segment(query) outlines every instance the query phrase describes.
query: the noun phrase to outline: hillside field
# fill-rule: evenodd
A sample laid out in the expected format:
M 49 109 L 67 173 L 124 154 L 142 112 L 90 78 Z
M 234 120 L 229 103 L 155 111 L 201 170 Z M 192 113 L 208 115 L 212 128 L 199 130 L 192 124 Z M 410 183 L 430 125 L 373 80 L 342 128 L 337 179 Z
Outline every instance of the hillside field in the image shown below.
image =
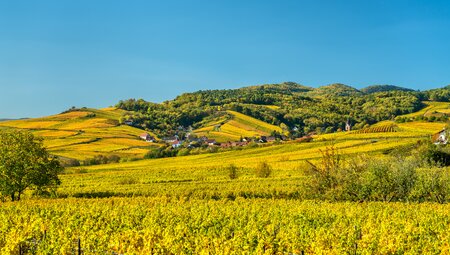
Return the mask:
M 276 131 L 281 133 L 282 131 L 280 127 L 276 126 L 240 113 L 234 111 L 228 110 L 227 112 L 230 117 L 230 119 L 223 118 L 206 124 L 201 128 L 193 131 L 200 136 L 206 136 L 219 142 L 236 141 L 243 137 L 251 137 L 270 136 L 271 132 Z M 219 127 L 221 128 L 216 128 L 217 124 L 225 123 Z
M 303 187 L 305 160 L 316 162 L 322 158 L 321 152 L 332 146 L 345 158 L 360 157 L 367 160 L 384 156 L 396 148 L 415 144 L 420 140 L 429 140 L 432 134 L 442 129 L 447 123 L 418 121 L 399 123 L 384 121 L 375 125 L 364 133 L 355 131 L 316 135 L 311 142 L 291 141 L 276 145 L 240 148 L 212 153 L 109 164 L 66 168 L 60 177 L 62 183 L 55 199 L 38 199 L 27 193 L 23 201 L 2 203 L 0 213 L 0 254 L 17 254 L 19 246 L 39 242 L 34 248 L 38 254 L 74 254 L 79 238 L 84 254 L 299 254 L 303 251 L 307 254 L 450 254 L 450 205 L 436 203 L 328 202 L 301 199 L 307 191 Z M 113 109 L 93 110 L 73 112 L 40 119 L 2 122 L 2 126 L 28 129 L 45 138 L 45 143 L 52 153 L 69 157 L 107 153 L 142 155 L 150 145 L 136 138 L 143 130 L 116 124 L 121 111 Z M 242 114 L 228 112 L 234 117 L 224 124 L 220 133 L 226 133 L 233 137 L 241 134 L 239 128 L 255 134 L 265 134 L 274 128 Z M 274 169 L 268 178 L 257 177 L 255 167 L 262 161 L 266 162 Z M 237 179 L 230 179 L 228 167 L 231 163 L 237 167 Z M 372 130 L 389 130 L 389 132 L 368 132 Z M 88 118 L 90 112 L 97 115 Z M 217 139 L 225 136 L 218 134 Z
M 93 157 L 97 155 L 112 154 L 126 158 L 143 157 L 150 147 L 158 146 L 158 145 L 147 143 L 138 137 L 145 131 L 126 125 L 119 125 L 119 118 L 125 111 L 113 108 L 98 109 L 83 109 L 41 118 L 0 122 L 0 128 L 16 128 L 30 130 L 35 134 L 44 138 L 44 144 L 52 154 L 68 158 L 78 159 L 80 160 Z

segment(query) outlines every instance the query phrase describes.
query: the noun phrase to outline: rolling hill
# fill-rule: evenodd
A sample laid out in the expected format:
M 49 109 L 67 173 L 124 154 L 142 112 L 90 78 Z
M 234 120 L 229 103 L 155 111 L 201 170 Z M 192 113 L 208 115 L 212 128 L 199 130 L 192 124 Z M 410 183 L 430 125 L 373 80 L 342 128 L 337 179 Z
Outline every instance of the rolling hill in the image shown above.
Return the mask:
M 176 196 L 188 193 L 193 197 L 225 196 L 229 193 L 237 193 L 242 190 L 248 192 L 261 192 L 283 194 L 294 192 L 303 174 L 299 169 L 303 168 L 305 160 L 316 162 L 321 159 L 323 151 L 330 147 L 334 146 L 344 158 L 364 155 L 376 157 L 383 157 L 396 149 L 414 146 L 421 140 L 429 141 L 432 134 L 441 130 L 447 124 L 443 122 L 416 121 L 401 123 L 397 123 L 393 121 L 384 121 L 367 128 L 368 132 L 353 131 L 314 135 L 312 142 L 304 142 L 297 140 L 288 141 L 281 144 L 239 148 L 211 153 L 155 159 L 149 159 L 123 163 L 102 165 L 79 168 L 69 168 L 62 177 L 63 181 L 61 192 L 68 196 L 87 196 L 94 193 L 115 194 L 121 196 L 133 196 L 137 191 L 140 195 L 151 196 L 164 194 L 168 196 Z M 263 183 L 258 182 L 258 178 L 254 174 L 254 169 L 260 161 L 265 161 L 273 167 L 273 176 Z M 251 127 L 257 122 L 249 117 L 230 112 L 233 118 L 226 122 L 228 126 L 234 128 L 245 123 Z M 237 166 L 239 170 L 239 181 L 230 182 L 223 167 L 231 164 Z M 209 136 L 217 135 L 217 139 L 228 136 L 227 132 L 210 131 Z M 383 133 L 384 127 L 395 126 L 395 131 L 389 130 Z M 171 185 L 176 186 L 179 194 L 171 188 L 166 188 Z M 281 184 L 276 191 L 272 191 L 270 187 L 274 187 Z M 440 107 L 450 106 L 450 103 L 442 103 Z M 215 123 L 211 122 L 208 128 L 212 128 Z M 128 185 L 131 179 L 134 186 Z M 260 129 L 252 132 L 264 132 Z M 85 173 L 80 173 L 80 169 L 84 169 Z M 79 187 L 79 183 L 84 183 L 83 187 Z M 208 131 L 195 130 L 200 133 Z
M 398 160 L 395 170 L 406 168 L 398 153 L 411 153 L 421 140 L 429 141 L 432 134 L 446 125 L 446 121 L 430 120 L 427 116 L 446 113 L 450 103 L 425 101 L 423 110 L 397 117 L 406 119 L 403 123 L 390 119 L 367 125 L 358 130 L 314 135 L 312 141 L 294 140 L 282 143 L 224 149 L 218 149 L 216 153 L 209 153 L 90 166 L 67 167 L 59 176 L 61 184 L 51 199 L 36 198 L 31 190 L 25 191 L 20 202 L 1 202 L 0 213 L 6 225 L 0 229 L 0 247 L 5 254 L 17 253 L 24 247 L 38 243 L 37 254 L 71 254 L 78 247 L 87 254 L 191 254 L 232 253 L 265 254 L 269 253 L 300 254 L 305 250 L 308 254 L 330 254 L 353 253 L 381 254 L 402 253 L 420 254 L 425 250 L 438 254 L 448 250 L 448 222 L 449 216 L 448 195 L 444 204 L 438 204 L 433 193 L 426 193 L 412 201 L 399 199 L 395 202 L 359 201 L 322 201 L 307 183 L 312 176 L 306 174 L 309 166 L 323 162 L 325 152 L 333 147 L 345 164 L 358 167 L 361 162 L 383 163 Z M 95 155 L 116 153 L 137 156 L 151 145 L 138 139 L 141 129 L 119 124 L 129 112 L 114 108 L 101 109 L 81 109 L 43 118 L 4 122 L 0 123 L 0 127 L 28 129 L 45 138 L 45 143 L 54 154 L 78 158 Z M 229 109 L 220 109 L 220 115 L 198 122 L 200 126 L 194 132 L 222 139 L 235 138 L 242 134 L 265 134 L 282 128 Z M 447 195 L 449 168 L 430 167 L 415 169 L 418 180 L 426 180 L 423 176 L 440 176 L 431 182 L 442 186 Z M 270 176 L 262 177 L 257 175 L 257 170 L 262 161 L 270 167 Z M 251 106 L 271 111 L 284 109 L 279 105 L 267 104 L 261 105 Z M 415 181 L 412 194 L 423 189 L 421 181 Z M 349 167 L 351 179 L 359 179 L 367 175 L 355 175 L 355 169 Z M 384 185 L 394 171 L 389 171 L 385 178 L 376 178 Z M 236 178 L 229 177 L 232 167 L 236 172 Z M 386 170 L 381 164 L 376 173 Z M 362 188 L 351 185 L 353 191 Z M 314 113 L 320 109 L 309 109 Z M 329 105 L 329 111 L 336 110 Z M 394 180 L 402 176 L 394 175 Z
M 219 142 L 233 141 L 237 141 L 243 137 L 251 137 L 270 136 L 273 131 L 282 132 L 282 129 L 279 127 L 251 117 L 234 111 L 228 110 L 226 115 L 220 118 L 210 122 L 204 124 L 201 128 L 194 130 L 195 133 L 200 136 L 206 136 L 210 138 L 215 139 Z
M 215 121 L 224 122 L 217 117 L 224 117 L 228 111 L 236 112 L 284 129 L 293 137 L 300 137 L 312 132 L 326 133 L 333 132 L 343 129 L 347 120 L 357 124 L 357 129 L 381 121 L 393 119 L 397 116 L 414 112 L 419 110 L 425 106 L 421 101 L 427 100 L 431 98 L 450 99 L 450 96 L 446 97 L 448 90 L 444 88 L 431 92 L 424 92 L 414 91 L 393 86 L 373 86 L 366 89 L 367 93 L 347 85 L 339 83 L 313 88 L 291 82 L 277 84 L 267 84 L 236 89 L 216 90 L 203 90 L 195 92 L 182 94 L 171 100 L 160 103 L 148 102 L 142 99 L 129 99 L 120 102 L 115 106 L 129 112 L 128 118 L 134 120 L 137 126 L 148 129 L 161 136 L 175 135 L 179 127 L 191 127 L 195 130 L 212 131 L 210 124 Z M 229 132 L 228 138 L 236 139 L 236 133 Z M 225 139 L 225 131 L 221 138 Z
M 84 108 L 71 110 L 53 116 L 31 119 L 12 120 L 0 122 L 0 128 L 17 128 L 31 130 L 36 134 L 45 138 L 44 143 L 52 153 L 64 158 L 81 160 L 100 155 L 116 155 L 122 158 L 142 158 L 150 149 L 162 145 L 144 142 L 137 137 L 146 130 L 153 136 L 161 138 L 172 135 L 186 135 L 178 128 L 191 126 L 194 133 L 198 136 L 206 136 L 219 142 L 236 141 L 243 137 L 253 137 L 268 136 L 274 131 L 289 135 L 293 139 L 312 133 L 333 133 L 328 135 L 322 135 L 319 139 L 327 137 L 340 137 L 344 134 L 336 131 L 343 129 L 346 120 L 350 120 L 354 128 L 361 129 L 368 125 L 382 125 L 394 119 L 408 118 L 404 123 L 396 123 L 402 132 L 394 133 L 399 136 L 409 137 L 437 131 L 443 127 L 442 123 L 450 111 L 447 103 L 430 101 L 420 102 L 419 98 L 428 98 L 426 94 L 394 86 L 371 86 L 365 89 L 359 90 L 343 84 L 334 84 L 313 88 L 290 82 L 278 84 L 268 84 L 231 90 L 209 90 L 183 94 L 174 99 L 158 104 L 135 99 L 119 102 L 116 108 L 94 109 Z M 430 91 L 430 96 L 441 97 L 446 95 L 448 87 Z M 438 122 L 428 122 L 429 117 L 440 118 Z M 125 120 L 132 120 L 134 126 L 125 125 Z M 353 134 L 357 136 L 371 136 L 366 134 Z
M 373 85 L 364 88 L 360 90 L 361 92 L 369 94 L 380 92 L 399 91 L 411 92 L 415 90 L 392 85 Z
M 65 158 L 82 159 L 90 158 L 97 155 L 112 154 L 127 158 L 141 157 L 147 152 L 149 148 L 157 145 L 151 144 L 139 139 L 139 135 L 145 131 L 134 127 L 123 125 L 119 125 L 119 119 L 125 111 L 113 108 L 98 109 L 82 108 L 47 117 L 21 120 L 7 121 L 0 123 L 0 128 L 14 128 L 30 130 L 35 134 L 44 138 L 44 145 L 48 148 L 51 153 Z

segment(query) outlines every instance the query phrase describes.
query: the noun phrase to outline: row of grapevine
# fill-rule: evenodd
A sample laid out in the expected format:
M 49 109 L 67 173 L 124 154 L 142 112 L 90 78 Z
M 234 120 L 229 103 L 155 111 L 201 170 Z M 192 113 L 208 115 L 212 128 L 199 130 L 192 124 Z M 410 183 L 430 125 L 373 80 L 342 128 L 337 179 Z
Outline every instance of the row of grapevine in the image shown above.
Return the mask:
M 394 124 L 389 124 L 385 125 L 382 125 L 370 127 L 359 130 L 354 131 L 353 133 L 357 134 L 364 133 L 378 133 L 393 132 L 397 132 L 398 128 L 398 126 Z
M 37 254 L 72 254 L 75 246 L 74 241 L 81 240 L 83 254 L 285 254 L 300 254 L 302 250 L 307 254 L 354 254 L 357 246 L 357 254 L 449 254 L 450 250 L 450 205 L 429 204 L 383 203 L 331 203 L 327 202 L 261 199 L 238 199 L 234 201 L 191 200 L 187 201 L 167 198 L 138 198 L 31 200 L 2 204 L 0 210 L 0 254 L 18 254 L 18 246 L 33 240 L 40 240 L 35 249 Z

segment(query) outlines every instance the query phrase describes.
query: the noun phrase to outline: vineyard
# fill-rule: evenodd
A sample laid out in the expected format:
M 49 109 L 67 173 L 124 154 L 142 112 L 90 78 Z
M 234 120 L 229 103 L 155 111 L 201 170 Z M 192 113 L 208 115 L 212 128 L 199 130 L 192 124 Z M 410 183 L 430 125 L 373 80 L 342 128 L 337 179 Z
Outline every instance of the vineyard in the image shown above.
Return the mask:
M 0 213 L 3 223 L 0 227 L 0 247 L 2 254 L 17 254 L 19 245 L 33 239 L 40 241 L 36 248 L 38 254 L 71 254 L 74 248 L 74 241 L 81 240 L 83 254 L 301 254 L 350 254 L 450 254 L 449 240 L 450 205 L 388 203 L 367 203 L 361 204 L 306 201 L 253 199 L 223 200 L 175 200 L 162 197 L 160 198 L 118 198 L 87 200 L 81 199 L 26 201 L 20 204 L 8 204 L 0 208 Z
M 227 111 L 231 119 L 223 120 L 223 125 L 220 125 L 220 128 L 216 128 L 218 123 L 214 121 L 210 123 L 206 123 L 205 126 L 194 131 L 197 135 L 202 136 L 206 136 L 215 139 L 219 142 L 234 141 L 238 141 L 242 137 L 250 137 L 269 136 L 273 131 L 282 132 L 281 128 L 240 113 L 233 111 Z
M 328 202 L 311 199 L 311 192 L 303 185 L 308 179 L 304 172 L 306 160 L 314 164 L 321 161 L 321 152 L 332 146 L 337 149 L 343 160 L 350 160 L 357 156 L 369 161 L 379 158 L 396 149 L 415 145 L 420 140 L 428 140 L 433 133 L 441 129 L 446 123 L 417 121 L 396 124 L 387 120 L 359 132 L 341 132 L 314 136 L 312 142 L 304 143 L 292 141 L 276 145 L 243 148 L 196 155 L 144 160 L 92 166 L 69 167 L 60 175 L 61 183 L 54 199 L 36 198 L 28 191 L 20 202 L 0 202 L 0 254 L 19 254 L 19 250 L 31 254 L 88 254 L 300 254 L 385 254 L 450 254 L 450 204 L 397 202 L 393 203 L 369 202 Z M 73 156 L 125 150 L 145 150 L 140 140 L 132 138 L 139 131 L 127 126 L 114 126 L 102 128 L 85 128 L 94 123 L 108 123 L 98 120 L 85 124 L 86 116 L 70 113 L 73 120 L 49 119 L 37 121 L 17 121 L 15 125 L 30 129 L 45 137 L 49 150 Z M 249 130 L 257 124 L 244 116 L 236 115 L 233 128 L 244 127 Z M 267 178 L 259 177 L 256 170 L 260 162 L 265 162 L 272 170 Z M 53 131 L 48 128 L 56 123 L 62 127 L 86 125 L 83 132 L 63 128 Z M 230 178 L 229 165 L 235 166 L 234 178 Z
M 74 111 L 67 112 L 51 116 L 39 118 L 0 122 L 0 128 L 14 128 L 23 129 L 31 131 L 35 134 L 44 138 L 44 143 L 51 153 L 66 158 L 72 158 L 81 160 L 99 155 L 112 154 L 125 158 L 142 158 L 150 147 L 154 147 L 158 145 L 148 143 L 139 139 L 139 135 L 144 131 L 134 127 L 123 125 L 119 125 L 119 118 L 125 111 L 113 108 L 107 108 L 99 110 L 87 108 Z
M 356 134 L 367 133 L 380 133 L 393 132 L 397 132 L 398 128 L 398 126 L 394 124 L 390 124 L 386 125 L 379 125 L 361 129 L 361 130 L 354 131 L 352 132 Z

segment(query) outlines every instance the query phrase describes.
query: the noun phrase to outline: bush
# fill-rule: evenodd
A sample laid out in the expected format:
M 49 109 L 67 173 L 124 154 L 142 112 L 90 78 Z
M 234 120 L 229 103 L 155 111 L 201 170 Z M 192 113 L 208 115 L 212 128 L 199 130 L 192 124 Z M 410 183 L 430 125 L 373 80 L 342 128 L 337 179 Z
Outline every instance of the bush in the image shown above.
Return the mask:
M 331 147 L 322 152 L 322 160 L 316 164 L 306 161 L 308 164 L 302 167 L 308 177 L 306 180 L 305 187 L 310 192 L 309 198 L 317 198 L 342 201 L 403 201 L 411 199 L 411 194 L 417 184 L 419 177 L 416 170 L 420 165 L 421 162 L 415 157 L 391 157 L 387 159 L 369 158 L 366 156 L 361 156 L 345 161 L 341 159 L 335 148 Z
M 107 162 L 110 163 L 116 163 L 120 162 L 120 157 L 117 155 L 109 155 L 107 158 Z
M 323 194 L 327 193 L 330 189 L 334 189 L 337 185 L 337 177 L 339 170 L 342 166 L 342 162 L 341 157 L 337 149 L 333 146 L 327 147 L 324 151 L 320 150 L 322 156 L 321 160 L 318 164 L 314 164 L 307 160 L 306 159 L 307 166 L 304 170 L 306 175 L 310 176 L 309 188 L 315 193 Z
M 109 156 L 100 155 L 94 156 L 96 157 L 86 159 L 83 161 L 83 165 L 87 166 L 90 165 L 95 165 L 112 163 L 116 163 L 120 162 L 120 157 L 116 155 L 107 155 Z
M 69 167 L 80 166 L 80 161 L 76 159 L 68 158 L 60 158 L 60 160 L 61 166 L 65 167 Z
M 161 147 L 149 150 L 149 151 L 144 157 L 148 159 L 155 158 L 173 157 L 177 155 L 178 151 L 178 149 L 175 149 L 170 146 L 164 146 L 166 147 Z
M 270 165 L 267 162 L 263 161 L 264 162 L 259 162 L 257 166 L 255 172 L 256 172 L 256 176 L 262 178 L 266 178 L 270 176 L 272 171 L 272 169 Z
M 425 163 L 430 165 L 443 166 L 450 166 L 450 153 L 448 153 L 445 147 L 439 145 L 431 144 L 427 144 L 423 145 L 419 145 L 421 146 L 417 149 L 420 159 Z
M 238 177 L 237 171 L 238 169 L 234 164 L 230 164 L 227 168 L 228 172 L 228 175 L 230 179 L 237 179 Z
M 125 177 L 119 181 L 119 184 L 122 185 L 129 185 L 138 183 L 139 182 L 135 179 L 131 177 Z
M 378 160 L 370 163 L 364 177 L 364 183 L 363 185 L 369 192 L 367 199 L 378 201 L 394 201 L 406 200 L 408 197 L 410 192 L 414 186 L 417 178 L 416 173 L 417 161 L 413 159 L 401 159 Z
M 75 168 L 73 171 L 73 173 L 77 174 L 81 174 L 89 172 L 84 168 Z
M 184 148 L 180 149 L 177 153 L 177 156 L 185 156 L 190 154 L 190 150 L 186 148 Z
M 413 200 L 421 202 L 428 201 L 443 203 L 450 199 L 450 170 L 446 168 L 440 168 L 435 167 L 431 168 L 425 169 L 420 169 L 416 172 L 418 176 L 416 184 L 411 192 L 410 197 Z

